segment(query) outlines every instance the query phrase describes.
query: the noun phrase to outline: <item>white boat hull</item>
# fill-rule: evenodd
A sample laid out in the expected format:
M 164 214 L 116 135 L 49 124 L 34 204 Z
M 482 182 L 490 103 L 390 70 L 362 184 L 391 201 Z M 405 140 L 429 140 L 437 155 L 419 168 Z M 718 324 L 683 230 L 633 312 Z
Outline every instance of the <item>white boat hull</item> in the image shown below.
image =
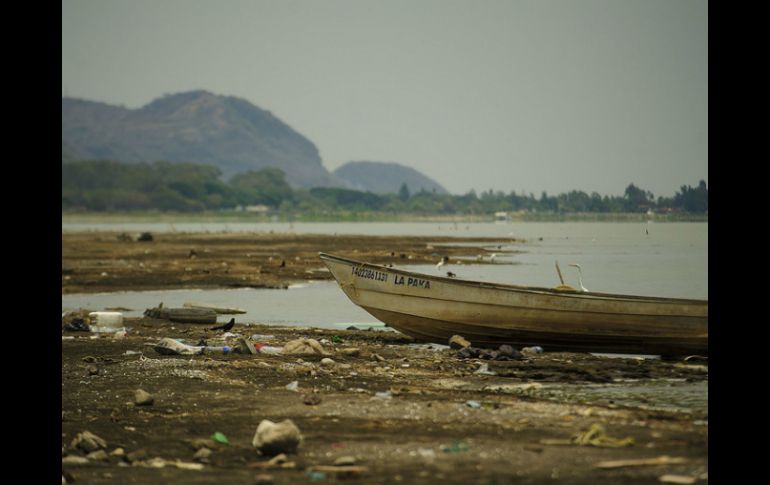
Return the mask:
M 708 301 L 606 294 L 591 292 L 558 291 L 553 289 L 475 282 L 420 274 L 351 260 L 321 253 L 321 257 L 347 296 L 373 316 L 399 331 L 420 340 L 444 343 L 454 334 L 462 335 L 477 346 L 494 346 L 505 343 L 517 346 L 541 345 L 549 350 L 654 354 L 708 354 Z

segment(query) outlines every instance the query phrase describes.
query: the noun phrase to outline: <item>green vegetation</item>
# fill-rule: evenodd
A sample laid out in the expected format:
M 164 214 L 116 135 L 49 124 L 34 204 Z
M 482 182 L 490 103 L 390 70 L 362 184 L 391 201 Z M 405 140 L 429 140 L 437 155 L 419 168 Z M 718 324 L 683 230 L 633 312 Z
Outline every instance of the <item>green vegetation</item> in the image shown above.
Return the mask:
M 630 184 L 622 196 L 609 196 L 575 190 L 554 196 L 543 192 L 538 199 L 533 195 L 489 191 L 477 195 L 473 189 L 463 196 L 422 191 L 412 194 L 404 184 L 397 194 L 380 194 L 337 188 L 291 189 L 280 169 L 270 168 L 238 174 L 228 182 L 222 181 L 219 169 L 209 165 L 163 162 L 130 164 L 111 161 L 76 161 L 62 163 L 62 209 L 64 213 L 119 212 L 136 214 L 151 213 L 223 214 L 242 210 L 254 217 L 276 217 L 289 220 L 404 220 L 405 214 L 410 220 L 453 218 L 487 220 L 497 212 L 506 212 L 517 220 L 637 220 L 651 211 L 663 215 L 669 220 L 708 220 L 708 190 L 705 182 L 701 180 L 697 187 L 684 186 L 671 198 L 659 197 L 656 201 L 652 193 Z

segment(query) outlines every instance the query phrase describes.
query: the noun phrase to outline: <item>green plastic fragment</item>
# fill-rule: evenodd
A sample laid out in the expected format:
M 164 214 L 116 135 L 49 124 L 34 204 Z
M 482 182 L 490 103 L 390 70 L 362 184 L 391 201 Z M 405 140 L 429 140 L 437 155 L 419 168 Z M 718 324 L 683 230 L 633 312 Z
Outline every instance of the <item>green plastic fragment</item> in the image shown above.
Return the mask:
M 229 441 L 225 435 L 220 432 L 216 432 L 212 434 L 210 439 L 216 442 L 223 444 L 229 445 Z

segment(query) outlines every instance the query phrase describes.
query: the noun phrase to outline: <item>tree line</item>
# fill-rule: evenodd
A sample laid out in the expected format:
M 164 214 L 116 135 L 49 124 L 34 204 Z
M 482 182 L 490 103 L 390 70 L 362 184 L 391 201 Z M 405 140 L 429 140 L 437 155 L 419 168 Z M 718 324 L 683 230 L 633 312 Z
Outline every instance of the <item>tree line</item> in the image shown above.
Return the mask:
M 355 212 L 406 213 L 421 215 L 483 215 L 497 212 L 596 213 L 679 212 L 701 214 L 708 213 L 708 187 L 702 179 L 696 187 L 683 184 L 673 197 L 657 197 L 632 183 L 627 186 L 622 196 L 610 196 L 576 190 L 552 196 L 543 191 L 538 198 L 533 194 L 489 190 L 478 195 L 474 189 L 463 195 L 439 194 L 422 190 L 413 194 L 404 183 L 396 194 L 377 194 L 341 188 L 291 189 L 281 169 L 269 168 L 239 174 L 223 182 L 219 168 L 203 164 L 159 162 L 149 163 L 126 163 L 111 161 L 73 161 L 62 164 L 62 210 L 67 211 L 154 211 L 193 212 L 229 210 L 252 206 L 264 206 L 273 211 L 318 215 L 342 211 Z

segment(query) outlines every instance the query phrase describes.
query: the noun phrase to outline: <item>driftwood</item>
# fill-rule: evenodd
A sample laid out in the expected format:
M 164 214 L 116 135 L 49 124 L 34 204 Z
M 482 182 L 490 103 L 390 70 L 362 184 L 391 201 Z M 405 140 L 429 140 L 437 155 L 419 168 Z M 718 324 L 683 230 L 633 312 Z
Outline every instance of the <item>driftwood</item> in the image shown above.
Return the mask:
M 162 303 L 157 307 L 151 308 L 145 310 L 144 315 L 148 317 L 168 320 L 173 322 L 184 323 L 190 323 L 211 324 L 216 323 L 217 314 L 213 309 L 191 308 L 164 308 Z

